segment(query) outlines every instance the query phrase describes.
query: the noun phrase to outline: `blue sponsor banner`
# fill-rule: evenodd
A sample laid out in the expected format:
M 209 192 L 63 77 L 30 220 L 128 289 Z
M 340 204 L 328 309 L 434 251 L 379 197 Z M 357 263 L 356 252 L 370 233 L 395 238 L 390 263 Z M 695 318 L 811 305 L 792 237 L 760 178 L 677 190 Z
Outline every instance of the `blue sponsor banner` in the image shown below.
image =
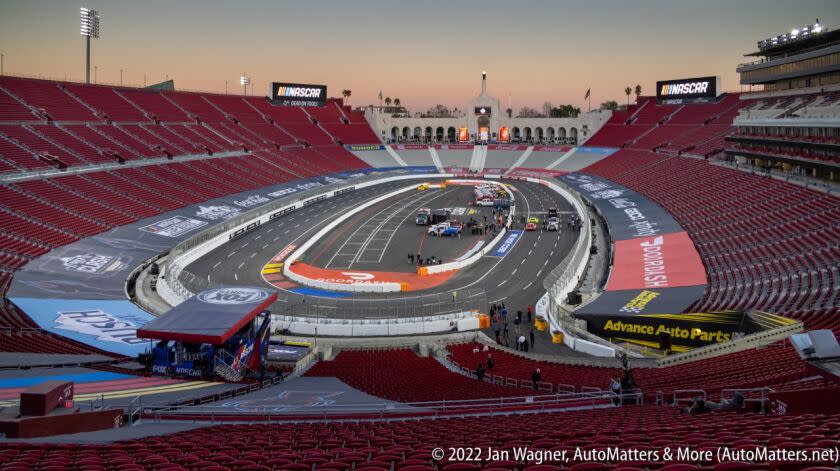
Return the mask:
M 513 247 L 519 239 L 523 231 L 517 230 L 512 230 L 507 232 L 507 233 L 503 239 L 493 252 L 489 256 L 504 257 Z
M 0 388 L 24 388 L 36 385 L 46 381 L 56 380 L 65 381 L 71 381 L 77 384 L 137 378 L 137 376 L 112 372 L 102 371 L 95 371 L 88 373 L 64 374 L 53 375 L 33 376 L 0 379 Z
M 289 291 L 299 294 L 310 296 L 314 296 L 332 298 L 343 298 L 352 296 L 352 294 L 347 292 L 339 292 L 324 290 L 308 287 L 300 287 L 291 289 Z
M 616 152 L 619 148 L 605 147 L 579 147 L 574 150 L 574 154 L 584 154 L 589 153 L 602 155 L 607 156 L 612 154 Z
M 150 349 L 150 341 L 136 337 L 136 330 L 155 318 L 127 300 L 91 300 L 10 298 L 12 302 L 20 308 L 42 328 L 48 331 L 80 342 L 102 350 L 128 356 L 135 356 Z

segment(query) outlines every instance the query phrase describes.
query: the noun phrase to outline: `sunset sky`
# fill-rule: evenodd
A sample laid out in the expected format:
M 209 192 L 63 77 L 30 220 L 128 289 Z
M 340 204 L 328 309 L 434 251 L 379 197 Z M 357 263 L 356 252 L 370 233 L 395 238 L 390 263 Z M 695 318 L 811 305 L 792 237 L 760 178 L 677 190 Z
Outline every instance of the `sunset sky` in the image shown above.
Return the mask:
M 378 103 L 377 93 L 398 98 L 411 110 L 421 111 L 436 103 L 460 108 L 479 91 L 481 70 L 488 71 L 489 92 L 512 106 L 570 103 L 585 109 L 584 92 L 591 86 L 593 107 L 610 98 L 624 103 L 623 88 L 640 83 L 645 94 L 651 94 L 656 80 L 720 74 L 724 91 L 740 91 L 735 68 L 756 46 L 756 41 L 814 22 L 817 18 L 830 29 L 840 26 L 840 0 L 805 0 L 793 2 L 769 2 L 765 0 L 592 0 L 588 1 L 530 0 L 517 1 L 429 0 L 406 2 L 397 0 L 305 1 L 91 0 L 84 2 L 61 0 L 0 0 L 0 49 L 7 74 L 76 80 L 84 79 L 84 39 L 79 33 L 79 6 L 100 10 L 102 20 L 101 39 L 93 41 L 92 63 L 98 67 L 98 82 L 119 83 L 122 67 L 126 84 L 143 86 L 144 74 L 149 84 L 173 77 L 176 88 L 224 92 L 227 79 L 230 93 L 242 93 L 238 78 L 243 72 L 252 77 L 255 94 L 265 95 L 270 81 L 328 84 L 330 96 L 339 96 L 342 89 L 352 89 L 351 105 Z

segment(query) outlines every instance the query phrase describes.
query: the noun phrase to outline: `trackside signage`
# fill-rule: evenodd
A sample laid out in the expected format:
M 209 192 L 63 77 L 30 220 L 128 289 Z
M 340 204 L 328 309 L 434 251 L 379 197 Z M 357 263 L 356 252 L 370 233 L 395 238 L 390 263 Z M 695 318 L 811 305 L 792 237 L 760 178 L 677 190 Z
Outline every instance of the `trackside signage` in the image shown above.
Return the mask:
M 610 235 L 614 242 L 613 263 L 605 290 L 593 301 L 575 311 L 575 316 L 588 316 L 587 321 L 596 322 L 643 314 L 678 313 L 684 311 L 702 295 L 706 286 L 706 271 L 698 252 L 688 234 L 665 210 L 641 194 L 609 180 L 581 173 L 572 173 L 560 177 L 593 205 L 609 226 Z
M 560 177 L 594 205 L 607 222 L 613 239 L 620 240 L 660 235 L 665 233 L 678 232 L 682 231 L 682 227 L 663 209 L 642 195 L 630 189 L 606 179 L 579 173 L 571 173 Z
M 273 82 L 270 87 L 270 98 L 273 104 L 281 106 L 325 106 L 326 103 L 327 89 L 326 85 L 302 84 L 279 82 Z
M 149 341 L 137 337 L 136 330 L 155 318 L 129 301 L 105 300 L 43 299 L 25 298 L 13 298 L 12 302 L 27 313 L 41 328 L 102 350 L 129 356 L 135 356 L 149 349 Z
M 513 230 L 508 232 L 504 239 L 500 242 L 499 246 L 490 254 L 490 256 L 499 257 L 504 257 L 508 253 L 509 253 L 520 237 L 523 231 Z
M 606 288 L 609 291 L 632 289 L 648 289 L 700 285 L 705 285 L 706 280 L 705 271 L 698 253 L 686 232 L 679 232 L 649 237 L 616 241 L 613 270 Z

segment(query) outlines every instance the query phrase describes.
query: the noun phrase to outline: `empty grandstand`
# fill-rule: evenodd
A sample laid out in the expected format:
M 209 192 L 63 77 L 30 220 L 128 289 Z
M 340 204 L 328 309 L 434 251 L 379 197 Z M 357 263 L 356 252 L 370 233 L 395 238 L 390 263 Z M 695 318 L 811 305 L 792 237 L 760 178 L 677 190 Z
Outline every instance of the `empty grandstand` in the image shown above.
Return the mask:
M 575 107 L 514 110 L 489 93 L 483 72 L 480 94 L 460 109 L 411 113 L 397 101 L 350 107 L 351 92 L 320 85 L 270 81 L 268 96 L 180 90 L 173 85 L 141 87 L 0 76 L 0 470 L 169 470 L 498 471 L 837 469 L 840 429 L 840 310 L 840 199 L 837 195 L 838 135 L 837 33 L 818 23 L 758 43 L 757 62 L 737 66 L 743 87 L 723 89 L 720 76 L 660 80 L 651 94 L 625 89 L 626 105 L 608 104 L 583 112 Z M 98 13 L 82 8 L 82 21 L 99 23 Z M 355 70 L 336 61 L 335 73 Z

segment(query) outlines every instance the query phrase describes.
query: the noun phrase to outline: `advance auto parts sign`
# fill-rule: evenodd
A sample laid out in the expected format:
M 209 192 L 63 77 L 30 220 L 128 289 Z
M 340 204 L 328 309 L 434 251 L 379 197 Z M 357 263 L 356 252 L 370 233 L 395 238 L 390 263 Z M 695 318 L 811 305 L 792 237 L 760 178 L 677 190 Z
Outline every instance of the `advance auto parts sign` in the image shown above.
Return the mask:
M 650 346 L 658 346 L 661 332 L 670 333 L 672 345 L 676 351 L 685 350 L 728 341 L 741 334 L 750 334 L 758 330 L 749 322 L 743 322 L 744 314 L 739 311 L 677 314 L 661 314 L 639 315 L 618 318 L 604 317 L 587 317 L 588 330 L 593 334 L 616 341 L 628 341 Z
M 290 83 L 272 82 L 270 90 L 270 99 L 274 105 L 285 106 L 326 106 L 327 89 L 326 85 L 302 84 Z

